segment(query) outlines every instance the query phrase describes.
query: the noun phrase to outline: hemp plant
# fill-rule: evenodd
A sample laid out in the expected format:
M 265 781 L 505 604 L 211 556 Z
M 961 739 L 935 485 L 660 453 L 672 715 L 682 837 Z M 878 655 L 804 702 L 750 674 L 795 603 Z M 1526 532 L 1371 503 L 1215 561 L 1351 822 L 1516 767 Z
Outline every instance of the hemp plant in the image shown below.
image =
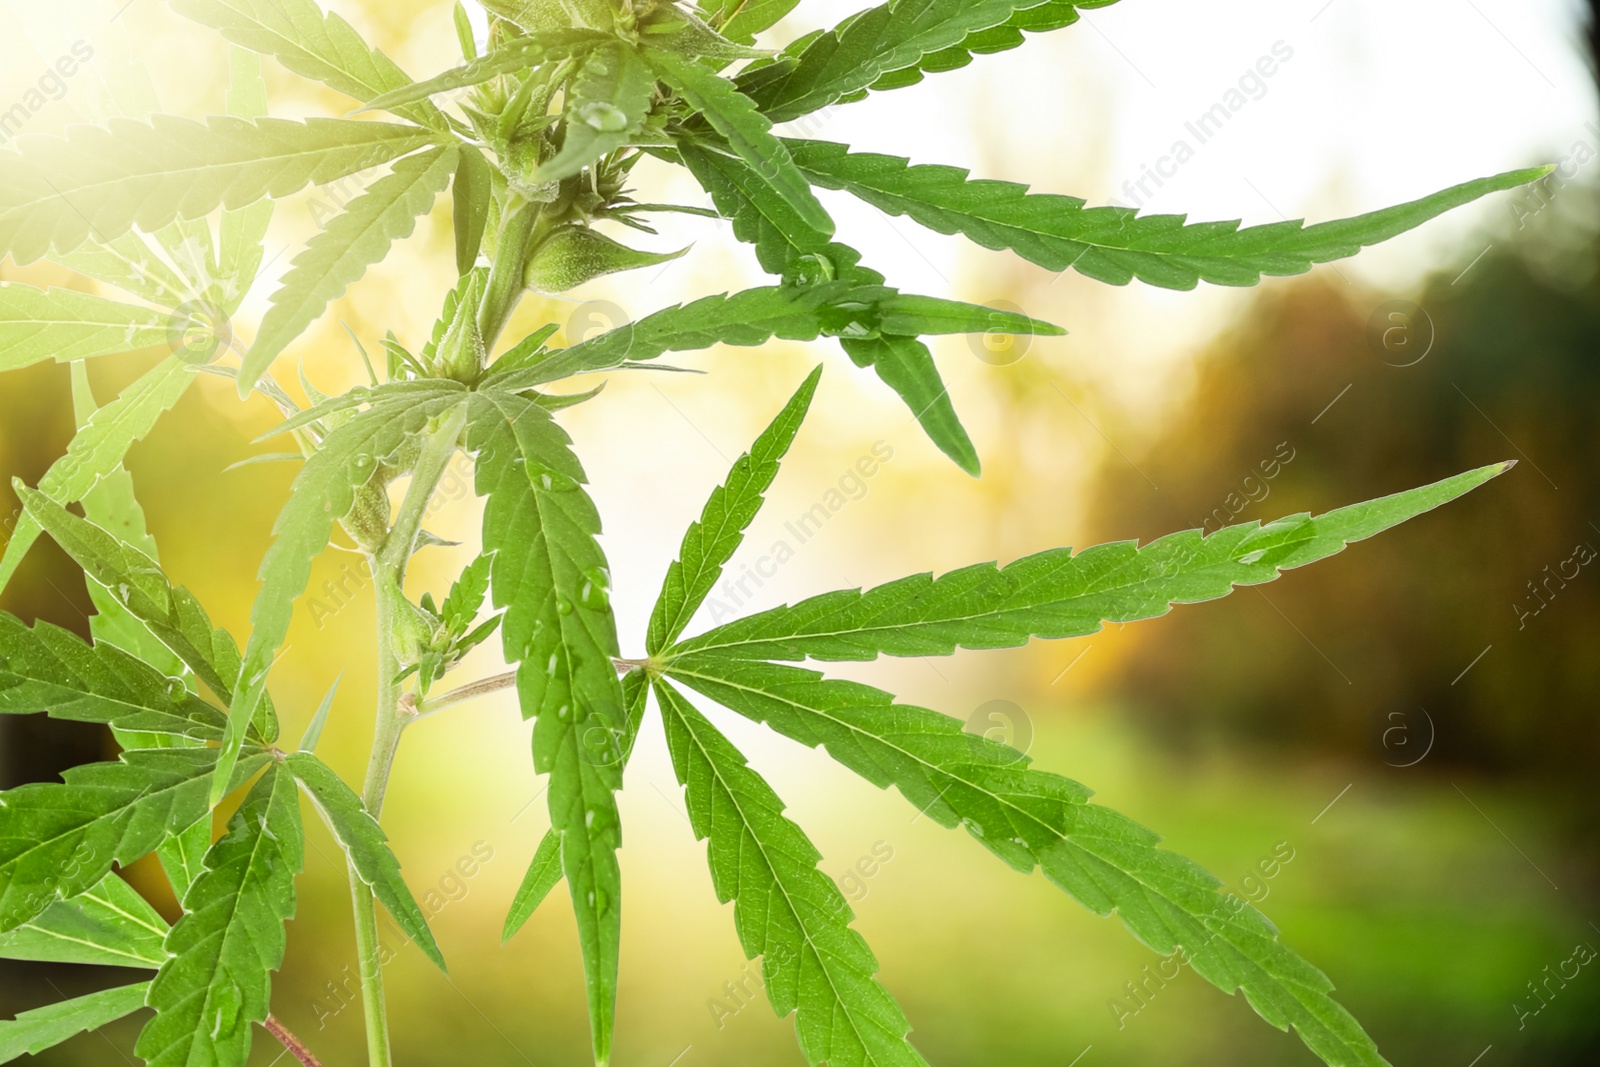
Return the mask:
M 1540 178 L 1546 169 L 1514 171 L 1342 222 L 1253 226 L 1139 214 L 834 143 L 780 137 L 774 126 L 944 73 L 1072 23 L 1111 0 L 892 0 L 771 52 L 754 45 L 798 0 L 484 0 L 490 28 L 481 43 L 458 5 L 462 65 L 419 83 L 312 0 L 168 0 L 231 42 L 227 114 L 193 121 L 126 100 L 123 114 L 0 150 L 0 248 L 23 266 L 45 258 L 129 297 L 0 284 L 0 370 L 51 360 L 71 363 L 81 431 L 35 487 L 16 486 L 25 507 L 0 564 L 0 586 L 46 532 L 82 567 L 96 610 L 89 637 L 0 615 L 0 711 L 107 725 L 122 755 L 0 794 L 0 957 L 147 968 L 153 978 L 0 1020 L 0 1063 L 138 1011 L 148 1013 L 135 1053 L 156 1067 L 245 1064 L 259 1024 L 306 1065 L 316 1056 L 269 1013 L 303 856 L 302 792 L 347 852 L 370 1065 L 403 1062 L 391 1045 L 376 930 L 379 904 L 435 964 L 444 961 L 378 822 L 397 749 L 409 722 L 487 692 L 513 688 L 532 729 L 532 772 L 548 777 L 550 827 L 508 912 L 508 937 L 565 881 L 579 931 L 595 1063 L 611 1061 L 622 911 L 618 791 L 640 730 L 662 729 L 712 878 L 778 1016 L 791 1015 L 805 1060 L 842 1067 L 924 1064 L 846 901 L 776 793 L 689 698 L 688 690 L 830 757 L 1023 871 L 1041 869 L 1068 896 L 1250 1004 L 1332 1066 L 1386 1063 L 1321 972 L 1282 942 L 1265 916 L 1138 824 L 1089 800 L 1091 791 L 945 715 L 795 664 L 954 653 L 1076 637 L 1260 584 L 1446 503 L 1501 474 L 1504 463 L 1331 512 L 1035 555 L 820 595 L 686 636 L 801 429 L 822 369 L 813 372 L 710 497 L 667 574 L 647 630 L 621 658 L 598 514 L 559 412 L 599 394 L 560 386 L 582 376 L 647 367 L 666 352 L 830 338 L 899 394 L 936 445 L 973 476 L 980 465 L 922 338 L 949 333 L 1061 333 L 1026 315 L 898 291 L 841 241 L 814 189 L 842 190 L 936 231 L 1109 283 L 1249 285 L 1351 255 L 1478 197 Z M 243 651 L 161 567 L 123 459 L 203 371 L 277 404 L 300 471 L 277 522 Z M 374 581 L 378 696 L 371 761 L 358 793 L 314 754 L 333 693 L 297 746 L 284 743 L 268 685 L 296 603 L 337 524 L 366 554 Z M 305 381 L 303 409 L 268 372 L 327 308 L 450 190 L 458 280 L 427 338 L 385 337 L 369 385 L 326 397 Z M 567 347 L 552 347 L 558 326 L 506 338 L 518 300 L 667 259 L 602 233 L 605 222 L 645 232 L 666 211 L 728 220 L 774 283 L 668 308 Z M 374 168 L 387 168 L 295 257 L 248 346 L 226 327 L 258 276 L 273 201 Z M 438 539 L 422 526 L 430 497 L 459 452 L 470 458 L 484 509 L 480 556 L 444 596 L 407 596 L 407 564 Z M 296 121 L 269 117 L 260 56 L 349 96 L 364 114 Z M 629 175 L 646 156 L 688 169 L 715 209 L 634 200 Z M 83 361 L 164 345 L 172 353 L 105 406 L 96 406 Z M 171 927 L 116 871 L 153 852 L 183 911 Z M 496 638 L 513 673 L 442 688 L 469 649 Z M 214 841 L 211 811 L 228 801 L 233 814 Z

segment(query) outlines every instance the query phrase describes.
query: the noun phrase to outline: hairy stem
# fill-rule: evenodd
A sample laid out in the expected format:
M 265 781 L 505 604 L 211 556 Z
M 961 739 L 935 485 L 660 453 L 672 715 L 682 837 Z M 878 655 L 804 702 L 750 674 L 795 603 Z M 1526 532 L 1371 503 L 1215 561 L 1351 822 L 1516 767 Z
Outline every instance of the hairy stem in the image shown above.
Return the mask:
M 289 1030 L 274 1016 L 269 1014 L 263 1024 L 264 1028 L 283 1045 L 287 1052 L 305 1067 L 322 1067 L 321 1061 L 314 1055 L 306 1044 Z
M 480 697 L 514 688 L 517 681 L 517 671 L 511 671 L 474 682 L 418 703 L 411 721 L 429 717 Z M 619 674 L 625 674 L 635 669 L 647 668 L 652 664 L 647 660 L 614 659 L 613 662 Z
M 513 193 L 508 199 L 498 238 L 497 251 L 480 308 L 479 327 L 486 352 L 491 352 L 520 300 L 525 288 L 525 272 L 534 237 L 541 220 L 541 205 L 524 201 Z
M 515 687 L 517 674 L 513 671 L 474 682 L 420 703 L 417 708 L 415 718 L 418 719 L 433 715 L 476 698 Z
M 375 820 L 380 817 L 402 731 L 414 712 L 403 698 L 397 642 L 397 606 L 394 598 L 402 591 L 407 566 L 443 472 L 456 451 L 466 415 L 465 404 L 444 416 L 425 441 L 408 489 L 385 541 L 370 558 L 377 597 L 377 647 L 378 693 L 374 738 L 363 790 L 364 805 Z M 351 866 L 350 873 L 360 980 L 363 995 L 370 1067 L 392 1067 L 393 1060 L 382 974 L 382 957 L 373 892 Z

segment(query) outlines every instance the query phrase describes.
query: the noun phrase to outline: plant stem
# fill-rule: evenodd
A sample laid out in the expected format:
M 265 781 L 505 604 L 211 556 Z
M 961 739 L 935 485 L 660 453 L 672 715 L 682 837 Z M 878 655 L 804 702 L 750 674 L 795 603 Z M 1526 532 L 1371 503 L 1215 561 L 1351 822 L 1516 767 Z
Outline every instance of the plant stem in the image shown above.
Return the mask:
M 518 673 L 513 671 L 473 682 L 417 704 L 415 713 L 409 721 L 415 721 L 432 716 L 471 700 L 515 687 Z M 619 674 L 625 674 L 634 669 L 650 667 L 650 660 L 613 659 L 613 662 Z
M 485 695 L 506 690 L 515 686 L 517 674 L 513 671 L 474 682 L 418 704 L 415 719 L 424 718 Z
M 525 272 L 534 237 L 542 217 L 541 205 L 528 202 L 512 193 L 508 198 L 498 238 L 497 252 L 480 307 L 479 327 L 486 353 L 491 351 L 520 300 L 525 288 Z
M 377 599 L 377 641 L 378 697 L 373 745 L 363 790 L 363 802 L 374 820 L 380 818 L 400 737 L 413 712 L 403 701 L 396 644 L 396 607 L 391 592 L 402 593 L 406 570 L 431 501 L 446 468 L 457 449 L 466 416 L 464 403 L 443 417 L 424 444 L 405 497 L 385 541 L 370 558 Z M 370 1067 L 392 1067 L 393 1060 L 382 974 L 382 957 L 373 892 L 351 866 L 350 873 L 360 981 L 363 997 Z
M 269 1014 L 263 1024 L 264 1028 L 283 1045 L 286 1050 L 305 1067 L 323 1067 L 322 1063 L 300 1039 L 286 1028 L 275 1016 Z

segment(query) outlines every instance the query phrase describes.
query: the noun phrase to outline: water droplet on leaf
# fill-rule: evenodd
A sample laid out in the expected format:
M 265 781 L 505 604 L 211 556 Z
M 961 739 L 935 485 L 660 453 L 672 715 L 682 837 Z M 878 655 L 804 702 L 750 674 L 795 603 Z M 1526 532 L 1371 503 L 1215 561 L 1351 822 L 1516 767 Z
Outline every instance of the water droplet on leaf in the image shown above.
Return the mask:
M 238 986 L 230 981 L 225 981 L 214 989 L 211 1002 L 212 1014 L 212 1023 L 211 1034 L 214 1039 L 228 1037 L 237 1031 L 242 1007 L 242 996 Z
M 580 107 L 579 116 L 584 124 L 599 132 L 615 133 L 623 130 L 630 124 L 627 115 L 620 109 L 608 103 L 602 102 L 593 102 Z
M 572 478 L 559 472 L 546 469 L 538 474 L 538 484 L 542 489 L 552 492 L 570 492 L 578 489 L 578 483 Z
M 610 575 L 604 568 L 596 567 L 583 571 L 583 579 L 578 596 L 579 602 L 587 609 L 601 611 L 609 607 L 609 593 Z
M 835 265 L 826 255 L 814 253 L 800 257 L 791 269 L 790 280 L 795 286 L 807 288 L 835 280 Z

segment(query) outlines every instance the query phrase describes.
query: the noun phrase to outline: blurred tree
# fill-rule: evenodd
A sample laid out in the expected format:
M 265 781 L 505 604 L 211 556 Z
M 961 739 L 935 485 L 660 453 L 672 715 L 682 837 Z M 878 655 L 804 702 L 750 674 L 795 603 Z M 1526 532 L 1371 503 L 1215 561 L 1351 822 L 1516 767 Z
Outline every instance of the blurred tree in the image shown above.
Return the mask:
M 1260 595 L 1244 595 L 1202 615 L 1184 614 L 1146 631 L 1109 682 L 1160 735 L 1182 744 L 1213 730 L 1402 765 L 1429 751 L 1430 766 L 1460 765 L 1585 788 L 1600 750 L 1592 715 L 1600 677 L 1600 449 L 1594 414 L 1600 400 L 1600 243 L 1594 223 L 1600 199 L 1586 168 L 1600 153 L 1592 132 L 1566 150 L 1569 166 L 1509 203 L 1484 254 L 1428 281 L 1415 303 L 1357 290 L 1330 273 L 1264 288 L 1243 320 L 1204 356 L 1196 396 L 1140 465 L 1165 492 L 1130 496 L 1106 478 L 1098 495 L 1097 525 L 1116 536 L 1140 536 L 1327 508 L 1498 459 L 1517 459 L 1522 467 L 1490 493 L 1355 550 L 1353 560 L 1292 577 Z M 1600 50 L 1600 0 L 1591 0 L 1588 44 Z

